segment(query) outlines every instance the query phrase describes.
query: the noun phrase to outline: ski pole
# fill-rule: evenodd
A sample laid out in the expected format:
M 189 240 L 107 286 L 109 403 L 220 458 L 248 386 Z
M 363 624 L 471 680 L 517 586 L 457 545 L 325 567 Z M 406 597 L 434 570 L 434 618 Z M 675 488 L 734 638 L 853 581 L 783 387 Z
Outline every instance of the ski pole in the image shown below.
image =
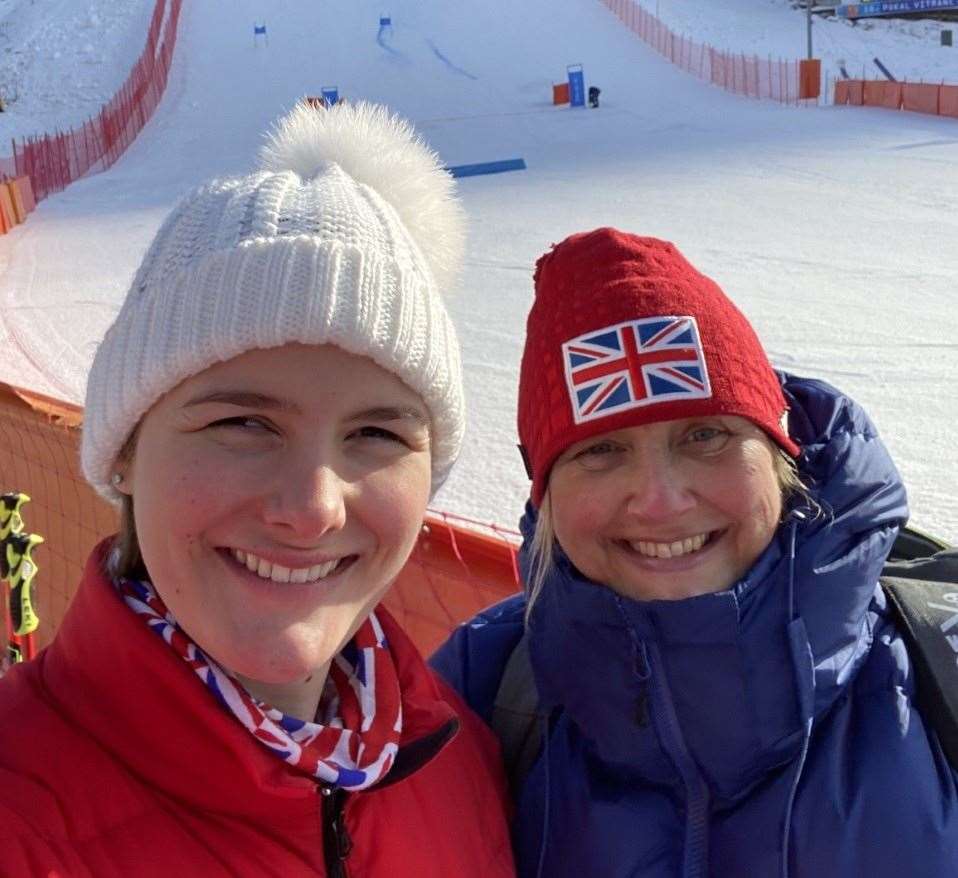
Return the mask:
M 10 603 L 10 613 L 14 635 L 25 645 L 26 658 L 32 658 L 35 650 L 32 635 L 39 625 L 39 620 L 35 612 L 32 601 L 32 583 L 37 571 L 37 566 L 32 556 L 33 549 L 45 541 L 37 534 L 21 533 L 7 535 L 6 547 L 7 578 L 11 586 Z
M 18 492 L 0 493 L 0 589 L 9 572 L 7 561 L 6 547 L 9 536 L 22 531 L 23 523 L 21 511 L 22 506 L 31 499 L 28 495 Z M 22 660 L 22 654 L 18 639 L 15 635 L 9 602 L 3 599 L 2 603 L 7 645 L 6 665 L 11 665 Z
M 24 503 L 30 502 L 30 497 L 22 492 L 11 492 L 0 495 L 0 542 L 4 542 L 10 533 L 18 533 L 22 530 L 23 522 L 20 510 Z M 0 572 L 4 561 L 0 558 Z M 2 573 L 0 580 L 7 575 Z
M 14 633 L 8 600 L 4 599 L 5 595 L 0 595 L 0 605 L 2 605 L 2 612 L 6 636 L 4 649 L 0 656 L 0 677 L 4 674 L 9 667 L 22 660 L 22 655 Z M 3 557 L 5 565 L 6 541 L 0 541 L 0 553 Z M 0 592 L 2 592 L 5 579 L 0 576 Z

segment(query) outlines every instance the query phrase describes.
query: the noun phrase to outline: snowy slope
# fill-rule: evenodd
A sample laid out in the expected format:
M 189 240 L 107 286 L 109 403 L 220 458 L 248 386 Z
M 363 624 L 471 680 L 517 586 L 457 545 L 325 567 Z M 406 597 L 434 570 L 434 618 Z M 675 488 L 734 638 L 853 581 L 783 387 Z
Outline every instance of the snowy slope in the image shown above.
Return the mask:
M 79 127 L 86 119 L 96 114 L 123 83 L 143 49 L 154 4 L 149 0 L 122 0 L 87 2 L 71 0 L 0 0 L 0 94 L 6 109 L 0 116 L 0 154 L 9 156 L 11 138 Z
M 873 60 L 876 56 L 899 80 L 958 83 L 958 47 L 941 46 L 941 29 L 958 30 L 958 23 L 924 19 L 863 19 L 854 21 L 832 17 L 813 16 L 813 54 L 822 60 L 823 71 L 832 81 L 840 75 L 839 67 L 843 64 L 851 77 L 883 78 Z M 807 29 L 805 10 L 793 8 L 793 0 L 640 0 L 640 4 L 660 17 L 675 33 L 688 35 L 716 47 L 766 57 L 789 59 L 806 57 Z
M 79 403 L 95 345 L 116 312 L 140 254 L 179 194 L 213 173 L 239 173 L 251 167 L 263 127 L 302 94 L 335 84 L 346 97 L 385 101 L 412 119 L 449 164 L 523 156 L 528 171 L 460 181 L 472 228 L 465 277 L 448 301 L 462 336 L 470 412 L 469 435 L 459 466 L 435 502 L 441 508 L 508 525 L 515 522 L 528 487 L 515 447 L 514 415 L 517 372 L 535 257 L 569 232 L 608 223 L 674 240 L 698 266 L 718 280 L 751 318 L 778 365 L 831 380 L 865 402 L 885 436 L 910 486 L 916 522 L 958 541 L 958 447 L 949 434 L 958 414 L 958 311 L 956 307 L 958 218 L 951 206 L 958 187 L 958 125 L 952 120 L 879 111 L 830 108 L 797 110 L 735 97 L 698 82 L 653 54 L 595 0 L 525 0 L 520 4 L 494 0 L 398 0 L 390 4 L 395 29 L 383 47 L 375 41 L 381 5 L 362 0 L 283 0 L 278 4 L 240 0 L 185 4 L 169 89 L 152 122 L 116 167 L 45 201 L 28 223 L 0 241 L 0 348 L 20 352 L 0 364 L 0 378 Z M 576 61 L 603 91 L 600 111 L 551 108 L 551 85 Z M 252 22 L 266 20 L 270 45 L 253 47 Z M 704 24 L 709 10 L 740 5 L 732 0 L 695 4 Z M 108 0 L 86 0 L 91 11 Z

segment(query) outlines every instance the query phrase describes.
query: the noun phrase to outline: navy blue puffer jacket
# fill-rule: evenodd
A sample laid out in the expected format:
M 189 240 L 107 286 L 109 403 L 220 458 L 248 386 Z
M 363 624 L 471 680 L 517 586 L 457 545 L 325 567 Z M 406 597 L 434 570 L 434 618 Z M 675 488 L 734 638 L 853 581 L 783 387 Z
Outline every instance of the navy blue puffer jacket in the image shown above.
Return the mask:
M 542 706 L 549 715 L 543 731 L 543 751 L 519 792 L 514 836 L 520 876 L 595 878 L 939 878 L 958 875 L 958 787 L 935 734 L 915 708 L 913 667 L 878 584 L 879 573 L 907 511 L 902 481 L 867 416 L 856 404 L 823 382 L 783 376 L 791 434 L 803 447 L 798 467 L 824 513 L 815 516 L 793 509 L 746 577 L 727 591 L 678 601 L 636 602 L 584 578 L 561 552 L 529 619 L 529 648 Z M 506 661 L 523 631 L 524 599 L 516 596 L 461 627 L 432 660 L 435 666 L 487 720 Z M 535 522 L 531 506 L 522 523 L 528 541 Z

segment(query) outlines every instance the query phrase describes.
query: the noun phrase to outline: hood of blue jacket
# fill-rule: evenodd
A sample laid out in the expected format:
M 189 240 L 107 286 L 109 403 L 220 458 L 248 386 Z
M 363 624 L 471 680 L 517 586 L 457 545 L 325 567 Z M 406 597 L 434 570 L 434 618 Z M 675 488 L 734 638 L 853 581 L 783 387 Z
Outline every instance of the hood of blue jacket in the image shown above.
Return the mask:
M 907 514 L 905 491 L 899 475 L 869 418 L 857 404 L 824 382 L 782 374 L 782 387 L 789 405 L 789 433 L 802 447 L 798 468 L 820 512 L 804 506 L 788 510 L 772 541 L 744 578 L 728 590 L 677 601 L 633 601 L 583 577 L 558 547 L 553 567 L 528 619 L 530 654 L 543 706 L 566 710 L 602 761 L 614 769 L 666 787 L 680 783 L 663 737 L 679 733 L 718 799 L 738 799 L 772 767 L 792 759 L 801 747 L 807 713 L 819 718 L 842 695 L 870 648 L 874 620 L 869 609 L 884 561 Z M 643 721 L 651 676 L 669 693 L 678 730 Z M 529 543 L 536 520 L 531 505 L 521 523 L 525 541 L 520 557 L 524 581 L 530 581 Z M 796 654 L 796 628 L 803 642 Z

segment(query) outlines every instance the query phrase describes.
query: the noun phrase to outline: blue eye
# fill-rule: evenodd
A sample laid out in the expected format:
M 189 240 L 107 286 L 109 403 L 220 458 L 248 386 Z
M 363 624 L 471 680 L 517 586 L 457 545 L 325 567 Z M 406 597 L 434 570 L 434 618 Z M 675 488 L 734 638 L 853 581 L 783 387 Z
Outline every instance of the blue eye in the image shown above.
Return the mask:
M 700 428 L 692 431 L 689 435 L 689 440 L 696 442 L 704 442 L 714 438 L 721 433 L 720 431 L 714 428 Z
M 684 437 L 683 442 L 693 450 L 707 452 L 722 450 L 729 438 L 730 434 L 726 429 L 720 427 L 702 426 L 691 429 Z

